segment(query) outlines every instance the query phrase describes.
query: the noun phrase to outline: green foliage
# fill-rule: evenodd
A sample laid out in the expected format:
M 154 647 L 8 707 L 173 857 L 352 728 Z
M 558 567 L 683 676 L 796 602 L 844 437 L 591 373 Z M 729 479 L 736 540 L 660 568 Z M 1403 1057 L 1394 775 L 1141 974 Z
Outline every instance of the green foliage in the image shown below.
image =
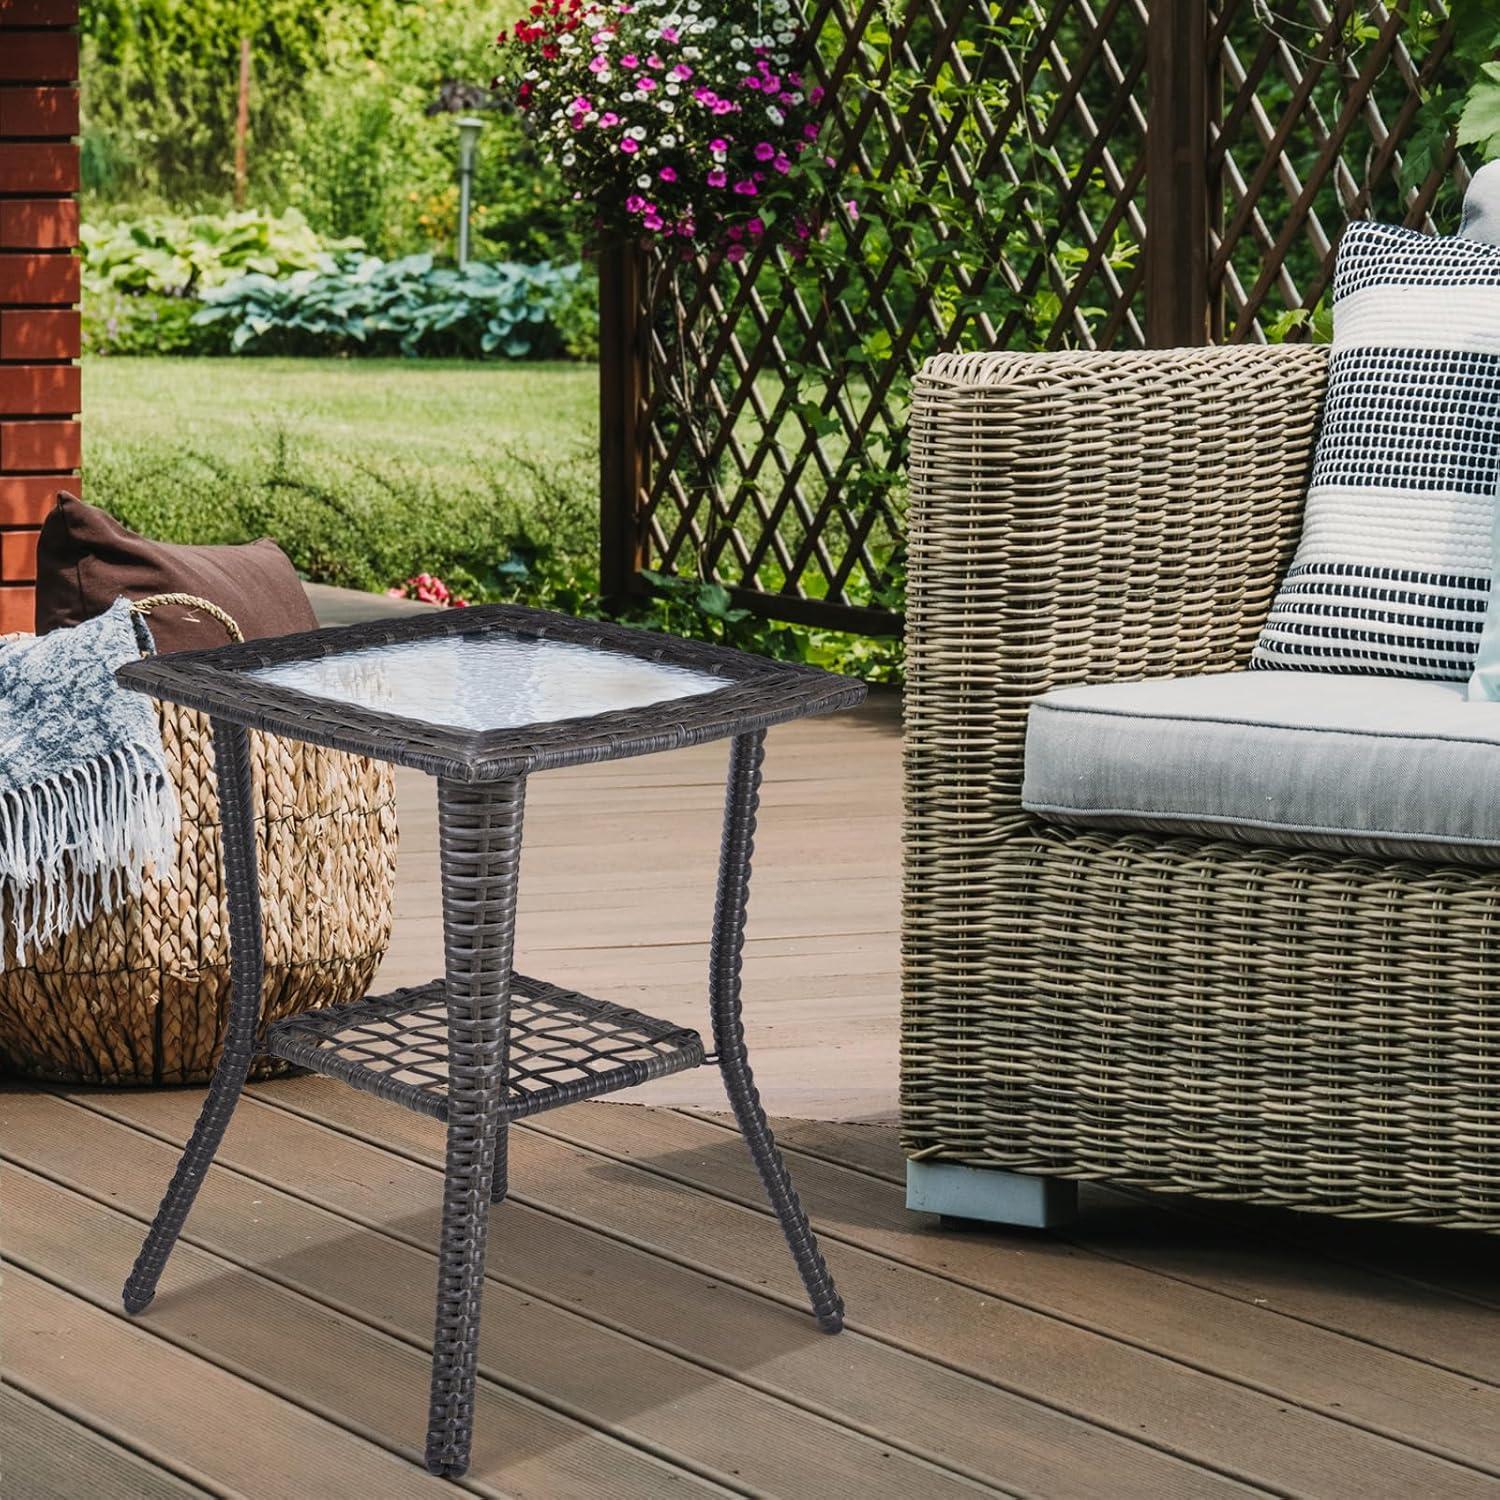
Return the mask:
M 85 290 L 82 321 L 82 351 L 88 355 L 207 355 L 228 353 L 228 332 L 225 328 L 205 327 L 194 322 L 199 305 L 192 300 L 151 292 L 131 294 L 105 283 Z
M 499 24 L 493 0 L 330 0 L 104 0 L 84 7 L 84 170 L 87 217 L 108 217 L 114 208 L 224 209 L 233 187 L 233 142 L 240 36 L 251 37 L 253 58 L 248 159 L 250 195 L 274 209 L 296 208 L 322 236 L 356 237 L 386 259 L 423 251 L 452 254 L 457 223 L 457 144 L 452 115 L 426 113 L 445 79 L 486 82 L 496 70 L 494 36 Z M 511 113 L 489 110 L 477 153 L 473 230 L 485 259 L 573 260 L 579 248 L 566 197 Z
M 313 231 L 301 214 L 293 209 L 282 216 L 256 211 L 188 216 L 144 215 L 121 221 L 86 223 L 80 229 L 85 284 L 93 288 L 112 287 L 120 291 L 187 297 L 221 285 L 248 271 L 275 277 L 318 266 L 327 253 L 363 248 L 357 240 L 326 240 Z
M 1267 340 L 1272 343 L 1299 341 L 1327 344 L 1332 342 L 1333 330 L 1331 305 L 1326 294 L 1313 309 L 1299 308 L 1285 310 L 1270 320 L 1265 329 Z
M 85 115 L 83 161 L 86 188 L 110 200 L 192 204 L 220 199 L 232 188 L 233 141 L 240 38 L 247 34 L 254 40 L 257 92 L 263 101 L 286 101 L 298 95 L 301 80 L 317 60 L 330 12 L 300 0 L 90 0 L 81 10 Z M 252 112 L 250 150 L 255 159 L 288 137 L 295 123 L 288 109 L 268 108 Z
M 1469 147 L 1480 162 L 1500 156 L 1500 11 L 1491 0 L 1450 0 L 1455 32 L 1447 65 L 1428 93 L 1416 129 L 1404 148 L 1401 175 L 1401 187 L 1408 190 L 1425 180 L 1438 164 L 1455 134 L 1460 146 Z M 1414 53 L 1420 58 L 1436 38 L 1439 28 L 1435 13 L 1420 4 L 1412 4 L 1408 13 L 1408 34 Z M 1448 217 L 1452 217 L 1457 203 L 1450 207 Z
M 472 262 L 463 270 L 435 265 L 431 255 L 422 254 L 391 262 L 360 254 L 326 258 L 318 267 L 278 278 L 253 272 L 205 293 L 197 324 L 229 323 L 233 352 L 346 354 L 351 353 L 471 357 L 547 357 L 564 351 L 565 339 L 554 320 L 555 309 L 571 303 L 582 267 Z

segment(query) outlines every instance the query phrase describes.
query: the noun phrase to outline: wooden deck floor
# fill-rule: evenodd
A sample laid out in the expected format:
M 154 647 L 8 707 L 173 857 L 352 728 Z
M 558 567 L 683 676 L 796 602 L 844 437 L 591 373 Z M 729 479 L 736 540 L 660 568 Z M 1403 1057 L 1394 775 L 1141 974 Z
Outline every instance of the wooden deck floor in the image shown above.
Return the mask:
M 513 1197 L 498 1212 L 492 1237 L 474 1463 L 460 1490 L 549 1500 L 739 1494 L 798 1497 L 1153 1496 L 1492 1497 L 1500 1490 L 1500 1322 L 1492 1240 L 1170 1204 L 1092 1190 L 1078 1231 L 1058 1236 L 947 1230 L 903 1211 L 895 1133 L 884 1127 L 785 1122 L 778 1130 L 849 1306 L 850 1329 L 829 1339 L 801 1311 L 793 1268 L 737 1136 L 720 1116 L 598 1102 L 559 1111 L 513 1132 Z M 153 1307 L 138 1321 L 119 1313 L 118 1290 L 197 1108 L 196 1091 L 0 1091 L 5 1257 L 3 1436 L 5 1500 L 227 1494 L 262 1500 L 438 1494 L 440 1485 L 414 1468 L 423 1430 L 442 1147 L 439 1125 L 318 1078 L 260 1084 L 242 1106 Z
M 456 1491 L 555 1500 L 736 1494 L 839 1500 L 1006 1494 L 1087 1500 L 1268 1494 L 1322 1500 L 1438 1500 L 1500 1495 L 1500 1288 L 1494 1238 L 1341 1223 L 1088 1190 L 1079 1227 L 1061 1235 L 946 1230 L 903 1209 L 896 1137 L 887 1120 L 896 1102 L 898 736 L 889 700 L 858 715 L 773 732 L 746 971 L 752 1048 L 791 1164 L 849 1308 L 849 1331 L 828 1339 L 807 1318 L 780 1234 L 707 1069 L 653 1086 L 654 1108 L 595 1102 L 552 1113 L 512 1132 L 512 1198 L 498 1212 L 491 1241 L 474 1466 Z M 442 1492 L 415 1464 L 424 1424 L 443 1141 L 439 1125 L 319 1078 L 259 1084 L 241 1107 L 154 1306 L 138 1321 L 119 1312 L 118 1291 L 198 1108 L 199 1091 L 0 1090 L 4 1281 L 0 1316 L 0 1496 L 8 1500 L 234 1495 L 257 1500 L 376 1500 Z M 723 746 L 538 778 L 530 794 L 519 947 L 529 971 L 700 1025 Z M 429 979 L 439 966 L 430 791 L 417 776 L 400 783 L 404 840 L 396 935 L 383 983 Z

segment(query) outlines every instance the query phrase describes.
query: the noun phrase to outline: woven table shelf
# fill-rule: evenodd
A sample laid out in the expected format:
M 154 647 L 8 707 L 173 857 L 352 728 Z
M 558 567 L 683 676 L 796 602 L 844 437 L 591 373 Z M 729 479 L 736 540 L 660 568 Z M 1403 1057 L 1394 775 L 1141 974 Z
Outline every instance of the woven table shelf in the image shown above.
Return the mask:
M 698 1032 L 518 974 L 512 978 L 504 1115 L 508 1120 L 532 1115 L 567 1103 L 629 1087 L 702 1064 L 706 1055 Z M 444 982 L 439 980 L 351 1005 L 292 1016 L 267 1028 L 263 1047 L 270 1054 L 439 1119 L 447 1119 L 449 1038 Z

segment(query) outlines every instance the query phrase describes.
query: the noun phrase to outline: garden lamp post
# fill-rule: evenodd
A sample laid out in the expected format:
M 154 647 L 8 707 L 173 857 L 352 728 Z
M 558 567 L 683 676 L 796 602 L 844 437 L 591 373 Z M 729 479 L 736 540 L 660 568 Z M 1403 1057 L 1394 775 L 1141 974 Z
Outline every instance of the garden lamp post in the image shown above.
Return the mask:
M 465 267 L 469 257 L 470 222 L 473 174 L 478 138 L 483 126 L 483 119 L 475 115 L 463 115 L 456 121 L 459 133 L 459 167 L 460 189 L 457 258 L 459 268 Z

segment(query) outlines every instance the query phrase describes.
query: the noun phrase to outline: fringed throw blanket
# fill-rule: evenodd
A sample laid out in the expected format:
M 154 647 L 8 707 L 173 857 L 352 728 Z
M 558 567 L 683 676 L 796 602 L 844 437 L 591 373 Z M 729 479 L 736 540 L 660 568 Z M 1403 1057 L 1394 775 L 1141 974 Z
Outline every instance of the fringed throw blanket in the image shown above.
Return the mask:
M 145 867 L 153 862 L 164 869 L 177 832 L 178 806 L 166 766 L 157 715 L 150 699 L 116 685 L 114 670 L 151 647 L 144 623 L 120 600 L 100 617 L 41 637 L 0 645 L 0 909 L 6 924 L 0 931 L 0 968 L 9 952 L 22 964 L 28 952 L 139 892 Z

